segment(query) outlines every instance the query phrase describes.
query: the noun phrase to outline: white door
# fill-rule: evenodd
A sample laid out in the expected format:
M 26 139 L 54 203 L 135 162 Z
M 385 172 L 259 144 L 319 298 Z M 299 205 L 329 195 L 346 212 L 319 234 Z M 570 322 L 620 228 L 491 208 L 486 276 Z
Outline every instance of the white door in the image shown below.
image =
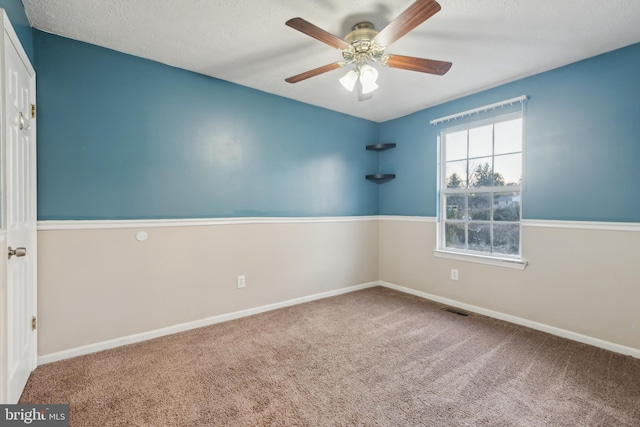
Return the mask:
M 3 168 L 5 180 L 5 220 L 7 248 L 6 268 L 5 359 L 5 403 L 17 403 L 31 371 L 35 369 L 37 360 L 36 333 L 32 325 L 36 315 L 36 269 L 35 136 L 35 120 L 32 116 L 32 107 L 35 103 L 35 73 L 3 12 L 3 78 L 4 82 L 2 128 L 5 144 Z

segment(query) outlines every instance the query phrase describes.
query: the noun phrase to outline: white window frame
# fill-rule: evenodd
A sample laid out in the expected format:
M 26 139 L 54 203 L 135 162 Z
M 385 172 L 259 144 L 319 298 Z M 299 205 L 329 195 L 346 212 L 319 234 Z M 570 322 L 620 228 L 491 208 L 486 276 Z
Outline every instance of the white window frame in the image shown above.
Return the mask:
M 452 133 L 521 118 L 523 120 L 522 131 L 523 136 L 521 153 L 522 157 L 522 182 L 524 182 L 524 154 L 525 150 L 524 131 L 524 115 L 522 111 L 518 111 L 483 120 L 474 121 L 463 125 L 445 128 L 440 133 L 438 139 L 438 210 L 437 249 L 433 252 L 435 256 L 439 257 L 524 270 L 527 263 L 522 257 L 522 219 L 523 185 L 515 185 L 496 187 L 485 187 L 454 189 L 446 189 L 445 149 L 444 144 L 446 134 Z M 454 194 L 491 194 L 511 191 L 520 193 L 519 214 L 520 219 L 517 223 L 519 227 L 519 255 L 498 254 L 479 252 L 467 249 L 458 249 L 445 247 L 446 201 L 446 196 Z M 491 224 L 495 223 L 491 214 L 491 219 L 485 222 Z M 493 233 L 493 226 L 490 231 Z M 496 156 L 492 152 L 492 157 Z M 479 223 L 482 221 L 473 221 Z M 466 240 L 468 246 L 468 237 Z

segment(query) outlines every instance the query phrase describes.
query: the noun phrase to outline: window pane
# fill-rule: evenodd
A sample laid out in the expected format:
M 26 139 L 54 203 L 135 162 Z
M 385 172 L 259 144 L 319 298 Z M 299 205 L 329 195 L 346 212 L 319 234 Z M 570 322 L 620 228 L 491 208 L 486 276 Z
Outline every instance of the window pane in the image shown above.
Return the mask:
M 491 218 L 491 194 L 469 194 L 469 215 L 471 220 L 484 220 L 489 221 Z
M 470 160 L 469 167 L 469 187 L 478 187 L 493 186 L 492 160 L 491 156 L 486 158 Z
M 465 213 L 465 195 L 446 195 L 446 219 L 464 219 Z
M 521 152 L 517 154 L 495 156 L 494 161 L 494 172 L 495 184 L 496 186 L 503 185 L 521 185 L 522 181 L 522 157 Z
M 491 235 L 490 230 L 491 226 L 487 223 L 469 223 L 468 228 L 469 250 L 484 252 L 491 252 Z
M 493 205 L 494 211 L 493 217 L 494 221 L 520 221 L 520 201 L 521 197 L 519 192 L 506 192 L 502 193 L 495 193 Z
M 467 131 L 465 130 L 463 131 L 455 132 L 446 134 L 445 139 L 445 161 L 467 159 Z
M 467 184 L 467 163 L 466 159 L 461 161 L 447 162 L 445 168 L 445 184 L 446 188 L 466 188 Z
M 494 224 L 494 236 L 493 251 L 498 254 L 515 255 L 519 255 L 520 235 L 520 228 L 519 224 L 503 224 Z
M 514 120 L 498 123 L 495 126 L 494 154 L 500 154 L 518 152 L 522 151 L 522 119 L 520 118 Z
M 465 249 L 465 227 L 463 223 L 445 223 L 445 246 L 449 248 L 461 249 Z
M 469 158 L 491 156 L 493 153 L 493 125 L 488 125 L 469 130 Z
M 443 131 L 440 164 L 442 201 L 441 213 L 443 224 L 438 229 L 440 248 L 464 252 L 501 256 L 520 256 L 520 233 L 523 166 L 523 150 L 524 139 L 522 135 L 523 118 L 512 115 L 470 124 L 464 128 L 460 127 Z

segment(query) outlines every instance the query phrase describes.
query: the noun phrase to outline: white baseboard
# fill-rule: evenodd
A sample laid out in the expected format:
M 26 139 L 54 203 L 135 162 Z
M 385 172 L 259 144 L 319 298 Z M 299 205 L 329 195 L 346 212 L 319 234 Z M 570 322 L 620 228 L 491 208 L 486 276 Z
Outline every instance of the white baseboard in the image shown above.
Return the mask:
M 136 343 L 172 334 L 219 323 L 290 306 L 352 292 L 376 286 L 380 284 L 376 281 L 320 293 L 262 306 L 220 315 L 150 331 L 131 335 L 61 351 L 44 355 L 38 357 L 38 365 L 41 365 L 78 356 L 85 355 L 125 345 Z
M 640 349 L 630 347 L 606 341 L 556 327 L 514 316 L 468 304 L 405 287 L 382 281 L 378 283 L 382 286 L 409 294 L 465 310 L 530 328 L 568 339 L 633 357 L 640 359 Z

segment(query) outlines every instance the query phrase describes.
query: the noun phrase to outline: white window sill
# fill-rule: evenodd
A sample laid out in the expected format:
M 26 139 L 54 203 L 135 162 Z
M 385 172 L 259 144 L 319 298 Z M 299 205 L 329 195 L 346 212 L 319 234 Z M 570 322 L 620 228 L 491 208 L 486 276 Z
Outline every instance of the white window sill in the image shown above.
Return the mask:
M 454 252 L 439 250 L 434 250 L 433 255 L 437 257 L 457 260 L 501 267 L 522 270 L 524 270 L 528 264 L 527 261 L 519 259 L 503 258 L 479 255 Z

